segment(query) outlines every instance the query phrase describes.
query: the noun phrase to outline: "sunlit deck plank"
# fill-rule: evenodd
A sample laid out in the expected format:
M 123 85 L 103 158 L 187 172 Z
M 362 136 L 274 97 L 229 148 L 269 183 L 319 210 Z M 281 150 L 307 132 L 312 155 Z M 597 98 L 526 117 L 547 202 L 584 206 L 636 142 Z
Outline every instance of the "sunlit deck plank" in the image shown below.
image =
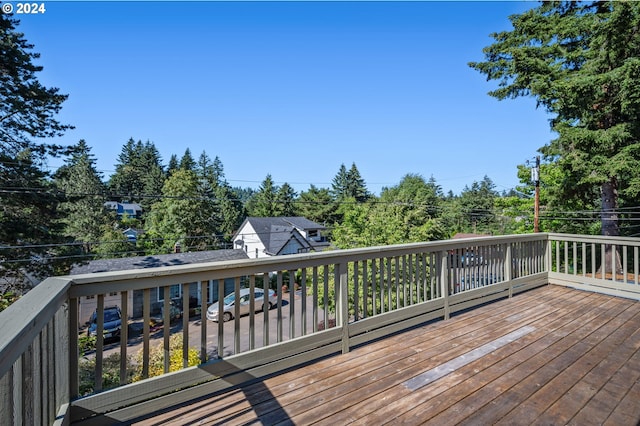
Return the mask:
M 348 354 L 331 357 L 227 392 L 210 396 L 142 420 L 137 424 L 278 424 L 385 424 L 416 424 L 493 423 L 518 424 L 531 422 L 588 424 L 619 420 L 624 424 L 640 420 L 638 407 L 640 367 L 640 302 L 552 286 L 548 286 L 460 314 L 447 321 L 428 324 L 353 350 Z M 473 360 L 450 365 L 459 365 L 454 371 L 420 387 L 407 388 L 407 381 L 474 351 L 522 327 L 530 327 L 524 335 Z

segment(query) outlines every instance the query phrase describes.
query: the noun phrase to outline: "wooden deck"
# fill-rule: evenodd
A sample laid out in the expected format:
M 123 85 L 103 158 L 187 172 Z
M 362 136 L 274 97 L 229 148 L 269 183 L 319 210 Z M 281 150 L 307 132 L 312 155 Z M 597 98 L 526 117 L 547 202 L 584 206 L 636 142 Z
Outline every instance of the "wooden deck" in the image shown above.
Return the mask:
M 222 393 L 218 393 L 137 421 L 139 425 L 190 424 L 338 425 L 427 424 L 577 424 L 637 425 L 640 420 L 640 302 L 553 286 L 547 286 L 460 314 L 449 320 L 425 325 L 353 350 L 349 354 L 335 356 Z

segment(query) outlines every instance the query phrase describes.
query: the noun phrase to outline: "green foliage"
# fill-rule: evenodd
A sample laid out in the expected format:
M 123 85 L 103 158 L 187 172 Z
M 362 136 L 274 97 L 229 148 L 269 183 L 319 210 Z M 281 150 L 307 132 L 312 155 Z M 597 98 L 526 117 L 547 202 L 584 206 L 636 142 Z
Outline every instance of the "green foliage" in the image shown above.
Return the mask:
M 182 334 L 175 334 L 170 336 L 169 345 L 169 371 L 173 372 L 184 368 L 183 357 L 183 339 Z M 149 357 L 149 377 L 159 376 L 164 374 L 164 348 L 162 343 L 151 347 Z M 135 356 L 135 368 L 132 375 L 132 381 L 138 381 L 143 379 L 143 352 L 141 349 Z M 187 366 L 195 366 L 200 363 L 199 352 L 196 348 L 188 347 Z
M 275 185 L 270 174 L 268 174 L 257 192 L 251 197 L 246 206 L 248 215 L 252 217 L 277 217 L 280 210 L 278 196 L 278 192 L 279 188 Z
M 510 17 L 514 30 L 493 34 L 496 43 L 484 49 L 485 61 L 469 64 L 500 85 L 489 95 L 502 99 L 530 95 L 553 116 L 551 124 L 558 137 L 540 149 L 547 161 L 555 163 L 559 174 L 548 200 L 551 209 L 572 210 L 597 206 L 601 209 L 601 232 L 606 235 L 618 235 L 618 207 L 622 204 L 636 204 L 640 191 L 640 178 L 637 172 L 640 166 L 640 34 L 637 29 L 640 24 L 640 4 L 636 2 L 545 2 L 538 7 L 519 15 Z
M 163 199 L 153 205 L 146 222 L 146 231 L 141 240 L 147 250 L 157 253 L 166 253 L 171 251 L 176 243 L 180 243 L 185 250 L 191 249 L 204 250 L 217 245 L 217 231 L 215 221 L 211 220 L 214 214 L 214 206 L 210 199 L 203 197 L 199 190 L 199 181 L 194 171 L 181 169 L 176 171 L 166 181 L 162 189 Z
M 67 96 L 59 93 L 59 89 L 44 87 L 38 80 L 38 74 L 43 68 L 34 64 L 39 57 L 38 53 L 33 52 L 33 47 L 17 29 L 18 22 L 9 15 L 1 14 L 0 22 L 0 181 L 4 191 L 0 196 L 2 207 L 0 214 L 0 246 L 4 247 L 0 252 L 0 269 L 3 279 L 0 292 L 10 291 L 20 294 L 31 286 L 33 282 L 67 268 L 69 261 L 54 258 L 59 254 L 68 254 L 70 250 L 61 248 L 57 245 L 66 241 L 61 232 L 56 209 L 58 201 L 55 189 L 49 179 L 49 174 L 44 167 L 48 155 L 56 156 L 70 152 L 60 146 L 49 143 L 34 141 L 60 136 L 72 126 L 60 123 L 55 118 Z M 52 244 L 48 248 L 43 244 Z
M 20 296 L 19 294 L 13 291 L 7 291 L 0 294 L 0 312 L 7 308 L 9 306 L 21 297 Z
M 337 207 L 332 198 L 329 189 L 325 188 L 318 188 L 311 184 L 309 189 L 300 193 L 296 203 L 297 207 L 297 215 L 301 216 L 320 224 L 330 225 L 338 221 L 338 215 L 336 212 Z
M 79 336 L 78 341 L 78 348 L 80 355 L 84 355 L 95 349 L 97 338 L 96 336 L 88 335 L 83 335 Z
M 351 167 L 348 171 L 343 163 L 341 165 L 338 172 L 332 182 L 332 186 L 331 193 L 335 200 L 340 201 L 351 199 L 355 199 L 356 202 L 365 202 L 370 196 L 364 180 L 361 176 L 354 162 Z
M 148 211 L 154 200 L 153 196 L 159 195 L 164 184 L 165 176 L 160 155 L 154 144 L 148 141 L 144 145 L 140 139 L 137 143 L 131 138 L 123 147 L 118 159 L 119 163 L 115 167 L 115 172 L 109 180 L 108 186 L 113 195 L 115 200 L 141 203 L 144 212 Z
M 84 140 L 80 140 L 69 158 L 65 161 L 65 165 L 58 169 L 54 175 L 54 181 L 57 188 L 63 192 L 65 198 L 58 207 L 61 215 L 61 221 L 64 226 L 64 234 L 83 244 L 86 252 L 92 252 L 94 243 L 100 240 L 103 227 L 108 223 L 109 217 L 104 206 L 106 188 L 101 178 L 101 174 L 95 168 L 95 158 L 91 153 L 91 149 Z
M 95 387 L 95 380 L 96 360 L 94 356 L 90 358 L 81 358 L 79 361 L 79 392 L 81 396 L 88 395 L 94 393 Z M 102 389 L 107 390 L 120 386 L 120 353 L 115 353 L 104 358 L 102 366 L 103 371 L 102 378 Z M 135 369 L 136 368 L 129 357 L 127 358 L 126 375 L 127 373 L 126 381 L 129 382 L 133 381 Z
M 333 228 L 333 241 L 335 245 L 341 248 L 361 247 L 435 240 L 446 238 L 447 233 L 443 223 L 440 218 L 440 205 L 441 201 L 439 189 L 434 182 L 427 183 L 420 175 L 409 175 L 405 176 L 397 186 L 390 188 L 384 188 L 379 199 L 371 197 L 369 203 L 357 203 L 355 199 L 345 199 L 338 210 L 344 219 Z

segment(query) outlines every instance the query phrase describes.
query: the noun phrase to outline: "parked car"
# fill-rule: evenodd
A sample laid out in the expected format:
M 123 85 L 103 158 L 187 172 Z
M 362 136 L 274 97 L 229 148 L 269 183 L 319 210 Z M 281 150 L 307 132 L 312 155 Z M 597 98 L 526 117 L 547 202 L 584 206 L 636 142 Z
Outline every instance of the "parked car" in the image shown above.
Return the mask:
M 275 291 L 268 289 L 268 299 L 265 301 L 263 289 L 254 289 L 254 305 L 256 310 L 269 310 L 277 304 L 277 297 Z M 233 319 L 233 315 L 235 314 L 235 306 L 236 300 L 235 293 L 231 293 L 223 299 L 223 305 L 224 305 L 222 318 L 225 322 Z M 250 289 L 241 289 L 239 295 L 240 311 L 240 315 L 249 313 L 250 309 Z M 219 317 L 219 306 L 218 302 L 215 302 L 207 308 L 206 318 L 213 321 L 218 321 Z
M 119 340 L 121 335 L 122 319 L 120 308 L 116 306 L 110 306 L 104 308 L 103 314 L 104 318 L 103 332 L 104 340 Z M 89 327 L 86 333 L 90 336 L 97 336 L 97 309 L 91 316 L 89 322 Z

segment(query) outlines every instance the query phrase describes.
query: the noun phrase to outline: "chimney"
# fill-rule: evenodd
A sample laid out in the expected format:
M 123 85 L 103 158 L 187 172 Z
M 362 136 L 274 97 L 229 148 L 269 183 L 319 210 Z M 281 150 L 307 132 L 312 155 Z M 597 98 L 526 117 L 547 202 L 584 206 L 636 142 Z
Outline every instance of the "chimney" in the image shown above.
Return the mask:
M 179 242 L 176 242 L 174 246 L 174 253 L 181 253 L 181 246 Z

